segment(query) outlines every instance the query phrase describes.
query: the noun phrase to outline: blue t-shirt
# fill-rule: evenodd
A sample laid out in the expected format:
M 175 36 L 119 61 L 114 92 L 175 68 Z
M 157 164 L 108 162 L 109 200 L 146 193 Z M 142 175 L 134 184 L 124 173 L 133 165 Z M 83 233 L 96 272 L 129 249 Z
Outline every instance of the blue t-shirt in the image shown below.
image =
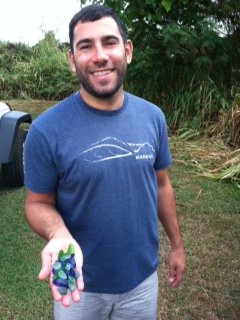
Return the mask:
M 55 189 L 56 195 L 56 206 L 73 237 L 77 240 L 83 252 L 84 260 L 83 273 L 86 291 L 104 293 L 121 293 L 126 292 L 134 288 L 156 270 L 158 263 L 157 189 L 155 170 L 165 169 L 171 163 L 165 119 L 161 110 L 153 104 L 128 93 L 124 92 L 124 102 L 120 109 L 113 111 L 103 111 L 95 109 L 85 104 L 77 92 L 40 115 L 32 124 L 25 143 L 25 184 L 28 189 L 37 193 L 47 193 Z

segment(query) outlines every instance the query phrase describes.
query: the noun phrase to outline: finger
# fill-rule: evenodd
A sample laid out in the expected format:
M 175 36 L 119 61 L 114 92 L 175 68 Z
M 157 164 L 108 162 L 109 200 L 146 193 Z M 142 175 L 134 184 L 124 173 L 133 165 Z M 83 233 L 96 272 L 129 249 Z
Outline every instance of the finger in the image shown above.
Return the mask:
M 176 271 L 174 267 L 170 266 L 169 268 L 168 283 L 171 288 L 174 284 L 176 280 Z
M 54 300 L 59 302 L 62 301 L 62 295 L 58 292 L 57 288 L 58 287 L 53 284 L 52 283 L 52 279 L 51 279 L 49 280 L 52 293 L 52 296 Z
M 79 273 L 81 273 L 83 265 L 83 256 L 81 251 L 76 249 L 75 255 L 76 267 L 76 271 L 77 269 Z
M 183 271 L 179 269 L 178 269 L 176 273 L 176 279 L 174 284 L 176 288 L 178 285 L 179 285 L 182 280 L 183 276 Z
M 176 277 L 174 278 L 169 279 L 169 286 L 170 288 L 174 288 L 177 287 L 178 281 L 177 283 L 177 278 Z
M 67 294 L 62 296 L 62 298 L 61 302 L 64 307 L 66 307 L 70 306 L 71 301 L 71 297 L 70 293 Z
M 177 270 L 174 270 L 174 276 L 169 274 L 169 286 L 172 288 L 176 288 L 180 283 L 182 279 L 183 275 L 183 271 L 179 269 L 175 269 Z
M 76 281 L 77 287 L 79 291 L 83 291 L 84 289 L 83 272 L 82 274 L 83 258 L 82 253 L 78 251 L 76 251 L 75 257 L 76 265 L 76 269 L 77 279 Z
M 76 303 L 80 301 L 80 293 L 78 289 L 76 289 L 71 293 L 72 297 L 72 301 Z
M 82 272 L 83 271 L 79 272 L 78 270 L 79 275 L 76 281 L 77 285 L 77 289 L 80 291 L 83 291 L 84 289 L 84 284 Z
M 171 278 L 168 279 L 168 284 L 170 288 L 174 288 L 176 285 L 176 279 L 171 277 Z

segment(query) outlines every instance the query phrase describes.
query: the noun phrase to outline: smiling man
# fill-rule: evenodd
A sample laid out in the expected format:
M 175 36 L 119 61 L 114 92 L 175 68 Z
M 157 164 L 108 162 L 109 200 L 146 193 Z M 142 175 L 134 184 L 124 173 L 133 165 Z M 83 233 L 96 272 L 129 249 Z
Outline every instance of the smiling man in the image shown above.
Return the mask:
M 173 190 L 166 170 L 171 163 L 165 118 L 160 108 L 123 90 L 123 83 L 127 68 L 132 58 L 133 47 L 131 41 L 127 39 L 125 29 L 115 12 L 105 6 L 91 5 L 84 8 L 73 17 L 69 25 L 70 48 L 68 55 L 71 68 L 78 78 L 80 86 L 79 90 L 38 117 L 31 126 L 25 145 L 25 183 L 27 190 L 25 205 L 26 217 L 32 229 L 48 241 L 42 252 L 42 268 L 39 275 L 40 281 L 49 278 L 54 301 L 54 316 L 56 320 L 81 320 L 156 319 L 158 287 L 157 271 L 158 263 L 158 217 L 165 229 L 170 241 L 169 266 L 168 282 L 170 287 L 177 287 L 182 278 L 184 269 L 184 249 L 177 218 Z M 51 282 L 51 265 L 56 261 L 59 250 L 66 250 L 69 244 L 74 244 L 77 269 L 80 275 L 77 281 L 77 289 L 62 296 Z
M 69 53 L 69 59 L 72 71 L 76 73 L 81 85 L 80 94 L 85 102 L 96 103 L 96 108 L 104 109 L 106 105 L 101 103 L 106 99 L 107 103 L 106 110 L 117 108 L 121 105 L 123 101 L 122 86 L 127 67 L 127 64 L 131 62 L 132 54 L 132 44 L 130 40 L 124 41 L 118 29 L 116 22 L 110 17 L 105 17 L 96 21 L 83 23 L 79 22 L 75 25 L 73 36 L 73 49 Z M 101 102 L 99 105 L 99 98 Z

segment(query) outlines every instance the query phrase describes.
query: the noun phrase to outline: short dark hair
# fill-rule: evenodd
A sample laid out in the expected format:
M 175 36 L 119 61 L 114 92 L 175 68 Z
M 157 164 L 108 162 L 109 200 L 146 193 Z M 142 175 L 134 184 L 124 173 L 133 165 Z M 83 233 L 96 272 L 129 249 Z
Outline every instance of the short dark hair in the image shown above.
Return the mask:
M 123 23 L 116 13 L 115 11 L 114 11 L 110 8 L 102 5 L 96 4 L 92 5 L 89 5 L 85 7 L 75 14 L 71 20 L 69 26 L 69 32 L 70 48 L 73 53 L 73 37 L 74 29 L 77 23 L 80 22 L 82 23 L 87 22 L 92 22 L 100 19 L 104 17 L 109 17 L 113 18 L 117 25 L 120 33 L 122 37 L 124 44 L 127 40 L 127 34 L 126 29 Z

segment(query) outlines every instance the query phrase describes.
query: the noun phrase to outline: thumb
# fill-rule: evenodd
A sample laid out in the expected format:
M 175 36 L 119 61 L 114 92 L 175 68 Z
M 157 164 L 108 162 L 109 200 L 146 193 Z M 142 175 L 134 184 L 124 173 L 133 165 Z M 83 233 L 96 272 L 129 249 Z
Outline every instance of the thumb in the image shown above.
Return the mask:
M 49 277 L 49 276 L 51 273 L 51 267 L 52 259 L 50 254 L 44 250 L 43 250 L 41 254 L 41 262 L 42 264 L 40 272 L 38 276 L 39 280 L 43 281 L 44 280 Z

